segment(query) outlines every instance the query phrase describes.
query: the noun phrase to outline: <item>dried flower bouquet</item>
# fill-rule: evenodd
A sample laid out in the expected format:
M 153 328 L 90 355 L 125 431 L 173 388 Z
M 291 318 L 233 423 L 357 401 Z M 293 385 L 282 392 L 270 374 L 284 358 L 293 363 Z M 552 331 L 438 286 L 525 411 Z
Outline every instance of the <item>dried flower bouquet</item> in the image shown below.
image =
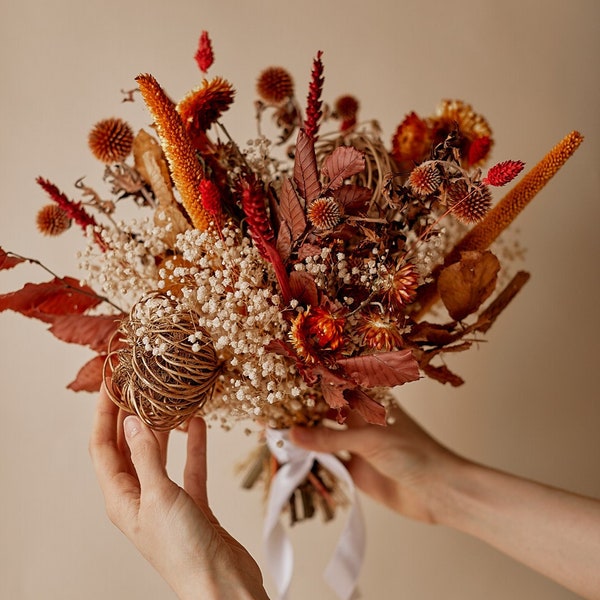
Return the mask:
M 0 296 L 0 306 L 46 322 L 56 338 L 90 347 L 97 355 L 82 368 L 68 388 L 95 392 L 105 380 L 113 400 L 157 430 L 180 427 L 198 411 L 227 427 L 239 420 L 250 420 L 265 427 L 281 429 L 295 424 L 316 425 L 329 418 L 343 423 L 350 410 L 384 427 L 394 387 L 427 376 L 455 386 L 464 382 L 439 359 L 445 354 L 466 350 L 485 333 L 527 280 L 525 271 L 499 285 L 501 263 L 489 247 L 581 144 L 582 137 L 575 131 L 562 140 L 492 208 L 492 188 L 505 185 L 519 175 L 524 163 L 509 159 L 483 170 L 494 140 L 486 119 L 461 100 L 443 101 L 434 115 L 424 118 L 410 112 L 400 123 L 387 146 L 376 123 L 358 121 L 359 101 L 348 94 L 329 106 L 321 100 L 325 76 L 320 52 L 313 62 L 305 110 L 297 100 L 293 77 L 282 67 L 269 67 L 258 76 L 256 112 L 259 136 L 245 147 L 237 145 L 220 120 L 234 100 L 234 87 L 220 76 L 205 80 L 176 104 L 152 76 L 143 73 L 136 81 L 155 128 L 136 132 L 124 121 L 114 117 L 97 122 L 89 134 L 89 148 L 105 166 L 104 180 L 110 185 L 110 200 L 79 180 L 76 184 L 81 200 L 72 200 L 47 179 L 37 180 L 51 201 L 38 212 L 37 226 L 44 235 L 58 235 L 75 223 L 83 229 L 88 242 L 80 257 L 83 278 L 59 277 L 39 262 L 0 249 L 0 270 L 30 260 L 52 273 L 52 280 Z M 312 516 L 319 505 L 330 518 L 336 505 L 334 481 L 328 471 L 316 464 L 290 501 L 292 520 Z M 243 483 L 250 487 L 261 474 L 273 474 L 279 465 L 261 448 Z M 203 31 L 196 59 L 204 74 L 212 66 L 213 54 L 209 36 Z M 118 223 L 116 215 L 123 202 L 138 205 L 141 218 Z M 259 133 L 269 115 L 281 135 L 276 142 Z

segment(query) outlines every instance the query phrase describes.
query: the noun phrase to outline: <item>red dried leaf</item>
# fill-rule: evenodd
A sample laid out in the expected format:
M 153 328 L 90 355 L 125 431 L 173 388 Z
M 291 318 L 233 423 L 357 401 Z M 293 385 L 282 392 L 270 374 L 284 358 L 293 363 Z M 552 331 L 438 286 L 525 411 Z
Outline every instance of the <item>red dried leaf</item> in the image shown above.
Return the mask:
M 386 412 L 384 407 L 368 395 L 361 390 L 355 388 L 346 390 L 344 395 L 348 402 L 351 409 L 359 413 L 362 418 L 368 423 L 385 426 L 386 424 Z
M 302 261 L 309 257 L 316 256 L 320 254 L 323 249 L 315 244 L 305 243 L 298 249 L 298 260 Z
M 280 214 L 279 212 L 280 219 L 288 225 L 292 237 L 292 241 L 296 241 L 304 232 L 307 224 L 304 210 L 293 187 L 291 180 L 286 177 L 282 186 L 279 206 Z
M 0 270 L 5 270 L 10 269 L 14 267 L 18 264 L 26 261 L 26 259 L 17 257 L 13 255 L 10 255 L 6 252 L 0 247 Z
M 355 185 L 344 185 L 334 191 L 332 195 L 341 206 L 346 214 L 355 214 L 367 208 L 373 194 L 372 190 L 366 187 Z
M 49 331 L 57 338 L 68 343 L 73 343 L 88 346 L 93 350 L 99 352 L 107 352 L 109 343 L 119 325 L 120 317 L 116 315 L 100 315 L 96 316 L 88 315 L 73 314 L 69 315 L 62 315 L 55 317 Z
M 423 366 L 423 370 L 426 375 L 431 378 L 434 379 L 443 384 L 448 383 L 454 387 L 458 387 L 464 383 L 463 379 L 448 369 L 448 367 L 444 365 L 438 366 L 428 364 Z
M 438 290 L 442 301 L 453 319 L 460 321 L 476 311 L 495 289 L 500 264 L 497 258 L 489 251 L 482 252 L 474 251 L 461 253 L 461 260 L 445 268 L 440 274 L 438 281 Z
M 82 391 L 93 392 L 98 392 L 101 388 L 103 380 L 103 367 L 106 356 L 104 355 L 99 355 L 87 362 L 79 371 L 74 381 L 71 382 L 66 388 L 76 392 Z
M 303 197 L 308 204 L 320 196 L 321 190 L 318 173 L 317 164 L 313 141 L 307 136 L 305 132 L 301 129 L 298 134 L 294 167 L 294 180 L 302 197 Z
M 281 258 L 286 263 L 291 254 L 292 248 L 292 235 L 289 227 L 285 221 L 281 221 L 280 225 L 276 243 L 276 248 L 281 257 Z
M 364 170 L 365 166 L 365 161 L 363 153 L 352 147 L 348 146 L 340 146 L 331 153 L 324 162 L 322 169 L 322 173 L 329 179 L 328 189 L 333 190 L 339 188 L 344 182 L 344 180 Z
M 338 364 L 356 384 L 365 387 L 374 387 L 378 386 L 391 387 L 419 379 L 419 369 L 418 364 L 412 354 L 411 350 L 401 350 L 397 351 L 378 353 L 338 360 Z
M 309 306 L 319 306 L 318 291 L 316 284 L 312 275 L 304 271 L 291 271 L 289 279 L 293 298 L 297 299 L 300 302 Z
M 90 287 L 80 285 L 78 280 L 68 277 L 60 279 L 56 278 L 49 282 L 37 284 L 27 283 L 21 290 L 0 295 L 0 312 L 9 309 L 29 317 L 38 319 L 48 323 L 53 322 L 57 315 L 80 314 L 99 304 L 101 300 Z

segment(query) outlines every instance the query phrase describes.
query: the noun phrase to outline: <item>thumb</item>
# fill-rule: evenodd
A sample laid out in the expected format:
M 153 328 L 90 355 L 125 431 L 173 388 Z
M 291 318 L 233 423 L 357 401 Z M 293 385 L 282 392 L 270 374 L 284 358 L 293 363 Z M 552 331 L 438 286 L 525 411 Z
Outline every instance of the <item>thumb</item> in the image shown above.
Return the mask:
M 123 426 L 126 440 L 130 450 L 132 462 L 138 477 L 142 491 L 148 486 L 152 486 L 162 482 L 168 478 L 162 460 L 162 456 L 159 442 L 153 433 L 137 416 L 129 415 L 124 419 Z

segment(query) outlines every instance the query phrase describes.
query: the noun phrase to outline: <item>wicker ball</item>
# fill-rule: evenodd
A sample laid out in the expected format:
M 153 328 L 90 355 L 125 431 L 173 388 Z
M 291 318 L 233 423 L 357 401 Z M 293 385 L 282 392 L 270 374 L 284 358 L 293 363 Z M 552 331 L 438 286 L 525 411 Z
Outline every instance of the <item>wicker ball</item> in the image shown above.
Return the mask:
M 197 325 L 197 315 L 192 311 L 181 311 L 166 297 L 156 295 L 139 301 L 120 327 L 121 338 L 119 348 L 110 352 L 105 362 L 104 373 L 108 394 L 117 405 L 128 412 L 136 414 L 149 426 L 155 430 L 169 430 L 177 427 L 196 414 L 212 394 L 212 389 L 220 371 L 220 364 L 209 334 Z

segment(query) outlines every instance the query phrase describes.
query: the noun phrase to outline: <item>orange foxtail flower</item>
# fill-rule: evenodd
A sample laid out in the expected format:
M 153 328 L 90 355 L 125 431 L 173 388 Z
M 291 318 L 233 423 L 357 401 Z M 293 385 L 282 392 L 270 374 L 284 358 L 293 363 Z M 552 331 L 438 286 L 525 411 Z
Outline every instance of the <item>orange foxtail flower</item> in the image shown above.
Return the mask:
M 145 102 L 154 119 L 164 152 L 168 160 L 172 177 L 181 196 L 182 203 L 195 228 L 202 230 L 206 230 L 210 222 L 210 217 L 202 207 L 199 189 L 199 185 L 203 177 L 203 171 L 187 134 L 180 116 L 174 104 L 165 93 L 154 77 L 148 74 L 141 74 L 136 79 Z

